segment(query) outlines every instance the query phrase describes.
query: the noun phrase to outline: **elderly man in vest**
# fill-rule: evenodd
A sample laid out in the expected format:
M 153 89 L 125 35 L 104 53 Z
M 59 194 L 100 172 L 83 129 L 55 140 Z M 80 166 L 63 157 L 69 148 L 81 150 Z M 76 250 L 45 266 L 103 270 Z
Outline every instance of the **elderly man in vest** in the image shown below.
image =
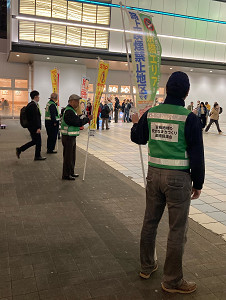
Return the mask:
M 132 120 L 134 124 L 131 130 L 131 140 L 137 144 L 146 144 L 148 141 L 149 151 L 149 156 L 146 195 L 146 208 L 141 236 L 140 249 L 141 270 L 140 275 L 143 279 L 148 279 L 153 272 L 157 270 L 158 266 L 155 256 L 155 249 L 157 229 L 165 208 L 167 205 L 169 217 L 169 231 L 163 275 L 162 288 L 166 291 L 172 293 L 193 293 L 196 289 L 196 284 L 185 280 L 183 276 L 182 265 L 182 261 L 188 225 L 188 216 L 191 199 L 195 199 L 199 198 L 204 181 L 204 155 L 201 124 L 197 116 L 192 112 L 183 107 L 186 105 L 184 101 L 189 92 L 190 86 L 188 75 L 182 72 L 175 72 L 170 77 L 167 83 L 166 88 L 167 96 L 164 103 L 149 110 L 139 119 L 137 114 L 132 115 Z
M 45 125 L 47 133 L 47 153 L 49 154 L 53 154 L 58 152 L 54 150 L 55 148 L 56 142 L 58 134 L 59 126 L 59 122 L 60 118 L 57 106 L 58 99 L 58 95 L 56 93 L 52 93 L 46 106 L 45 113 Z
M 92 120 L 92 114 L 88 117 L 81 116 L 79 112 L 79 100 L 83 98 L 75 94 L 72 94 L 69 98 L 68 104 L 64 111 L 62 120 L 61 129 L 63 149 L 63 171 L 62 180 L 76 180 L 74 179 L 80 175 L 74 173 L 75 162 L 76 158 L 76 138 L 79 134 L 80 128 L 91 120 Z

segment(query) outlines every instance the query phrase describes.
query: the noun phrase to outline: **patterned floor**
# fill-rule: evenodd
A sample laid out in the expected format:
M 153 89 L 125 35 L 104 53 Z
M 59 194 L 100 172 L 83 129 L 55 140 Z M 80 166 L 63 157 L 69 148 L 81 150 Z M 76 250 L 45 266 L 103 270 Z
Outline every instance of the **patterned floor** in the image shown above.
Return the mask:
M 208 134 L 204 134 L 205 155 L 206 169 L 206 177 L 204 187 L 200 199 L 193 200 L 190 212 L 190 217 L 206 228 L 222 236 L 226 241 L 226 154 L 225 150 L 226 144 L 226 135 L 217 135 L 217 131 L 213 124 Z M 121 123 L 110 123 L 110 130 L 101 130 L 97 131 L 94 137 L 90 137 L 89 149 L 88 152 L 120 172 L 142 186 L 144 186 L 139 150 L 140 147 L 130 141 L 130 129 L 132 124 Z M 87 129 L 85 129 L 77 140 L 77 145 L 86 151 L 87 145 Z M 147 146 L 142 146 L 142 150 L 144 163 L 145 175 L 147 171 Z M 222 130 L 226 133 L 226 124 L 222 124 Z

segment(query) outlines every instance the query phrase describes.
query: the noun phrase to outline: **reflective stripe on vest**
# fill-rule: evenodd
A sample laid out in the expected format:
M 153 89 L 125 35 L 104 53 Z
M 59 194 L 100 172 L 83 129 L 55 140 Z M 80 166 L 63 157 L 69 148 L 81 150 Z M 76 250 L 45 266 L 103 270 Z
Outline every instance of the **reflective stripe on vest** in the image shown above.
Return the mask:
M 76 114 L 77 114 L 75 110 L 72 107 L 68 106 L 67 106 L 64 111 L 64 112 L 61 125 L 61 131 L 62 135 L 75 136 L 79 136 L 80 132 L 80 128 L 75 126 L 70 126 L 65 123 L 64 118 L 65 113 L 67 110 L 71 110 Z
M 187 116 L 185 115 L 169 114 L 165 113 L 161 113 L 149 112 L 147 116 L 149 120 L 150 118 L 155 119 L 160 119 L 167 120 L 180 121 L 184 121 L 185 123 Z
M 189 160 L 176 160 L 170 159 L 158 158 L 149 156 L 148 161 L 155 164 L 161 165 L 165 165 L 175 167 L 184 167 L 189 166 Z

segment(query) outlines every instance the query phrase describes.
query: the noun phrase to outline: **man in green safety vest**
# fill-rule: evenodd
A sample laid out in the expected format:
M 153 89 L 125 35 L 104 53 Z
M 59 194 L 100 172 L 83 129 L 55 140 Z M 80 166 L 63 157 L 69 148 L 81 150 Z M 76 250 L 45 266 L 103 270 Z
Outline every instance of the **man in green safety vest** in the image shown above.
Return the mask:
M 63 147 L 63 169 L 62 180 L 76 180 L 74 179 L 80 175 L 74 173 L 75 164 L 76 158 L 76 137 L 79 136 L 80 128 L 91 120 L 92 120 L 92 115 L 86 117 L 83 115 L 77 114 L 77 110 L 79 113 L 79 102 L 82 98 L 76 94 L 72 94 L 69 98 L 68 104 L 65 109 L 63 114 L 61 126 L 62 141 Z
M 60 118 L 57 106 L 58 99 L 58 95 L 56 93 L 52 93 L 46 106 L 45 111 L 45 125 L 47 133 L 47 153 L 50 154 L 54 154 L 58 152 L 54 150 L 55 148 L 56 142 L 58 134 L 59 126 L 59 122 Z
M 155 257 L 155 247 L 157 228 L 163 214 L 166 204 L 168 208 L 169 220 L 169 231 L 164 269 L 162 286 L 163 290 L 172 293 L 183 293 L 188 294 L 196 291 L 196 283 L 187 281 L 183 278 L 182 261 L 188 225 L 188 216 L 191 199 L 195 199 L 199 198 L 204 181 L 205 166 L 204 165 L 204 154 L 201 123 L 196 115 L 185 108 L 185 99 L 189 93 L 190 85 L 188 75 L 182 72 L 175 72 L 170 77 L 167 83 L 166 88 L 167 96 L 163 104 L 152 108 L 145 112 L 139 120 L 137 113 L 132 116 L 132 120 L 134 124 L 131 130 L 131 140 L 138 144 L 148 144 L 149 151 L 148 156 L 148 169 L 146 193 L 146 208 L 140 242 L 141 277 L 147 280 L 158 267 Z

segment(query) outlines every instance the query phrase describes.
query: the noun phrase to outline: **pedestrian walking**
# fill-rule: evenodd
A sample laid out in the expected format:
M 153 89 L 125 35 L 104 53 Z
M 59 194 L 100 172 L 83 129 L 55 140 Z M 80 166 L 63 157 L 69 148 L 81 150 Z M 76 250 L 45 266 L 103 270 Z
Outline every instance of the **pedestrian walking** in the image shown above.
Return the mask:
M 114 109 L 115 117 L 115 123 L 118 123 L 118 114 L 120 106 L 120 105 L 118 97 L 115 97 L 115 105 Z
M 82 115 L 78 115 L 76 111 L 79 107 L 79 100 L 83 98 L 75 94 L 72 94 L 69 98 L 68 104 L 64 110 L 62 120 L 61 129 L 63 149 L 63 169 L 62 180 L 75 180 L 75 178 L 79 176 L 79 174 L 75 174 L 74 171 L 76 159 L 76 137 L 79 136 L 80 128 L 91 120 L 92 120 L 92 115 L 89 115 L 89 117 L 85 117 Z
M 219 134 L 222 134 L 222 132 L 219 126 L 219 122 L 218 119 L 219 121 L 220 108 L 218 104 L 218 103 L 215 102 L 213 107 L 210 113 L 210 121 L 208 125 L 205 130 L 205 133 L 209 133 L 208 132 L 213 123 L 215 123 L 216 126 Z
M 205 128 L 207 119 L 208 113 L 206 106 L 205 107 L 204 102 L 201 102 L 200 105 L 197 110 L 197 116 L 198 116 L 200 120 L 202 125 L 202 129 L 204 129 Z
M 105 103 L 101 111 L 102 125 L 102 130 L 104 130 L 104 124 L 106 124 L 106 130 L 107 130 L 111 129 L 109 127 L 108 120 L 109 122 L 109 117 L 110 109 L 108 105 L 108 101 L 106 100 L 105 99 Z
M 188 226 L 188 217 L 191 199 L 197 199 L 200 195 L 204 180 L 204 154 L 201 125 L 197 116 L 192 112 L 186 109 L 184 101 L 189 92 L 190 85 L 188 75 L 182 72 L 175 72 L 170 77 L 167 83 L 166 88 L 167 97 L 162 105 L 153 107 L 143 114 L 139 121 L 137 113 L 132 116 L 132 120 L 134 124 L 131 130 L 131 140 L 137 144 L 145 144 L 148 142 L 149 150 L 147 183 L 146 192 L 146 208 L 140 242 L 140 251 L 141 269 L 140 276 L 145 279 L 150 278 L 151 274 L 158 269 L 158 265 L 154 258 L 157 229 L 165 208 L 167 204 L 169 217 L 169 231 L 163 275 L 162 289 L 171 293 L 178 293 L 187 294 L 196 291 L 196 284 L 185 280 L 183 275 L 182 264 L 182 260 Z
M 50 154 L 54 154 L 58 152 L 54 150 L 56 145 L 56 141 L 58 136 L 59 126 L 60 116 L 57 107 L 58 100 L 58 96 L 56 93 L 52 93 L 46 106 L 45 113 L 45 124 L 47 135 L 47 153 Z
M 32 101 L 27 105 L 26 110 L 26 115 L 28 123 L 28 130 L 32 139 L 31 141 L 27 143 L 20 147 L 16 147 L 16 154 L 19 160 L 22 151 L 23 152 L 25 151 L 29 148 L 35 145 L 35 155 L 34 160 L 37 161 L 41 161 L 46 159 L 46 157 L 42 157 L 41 154 L 41 143 L 42 145 L 41 138 L 41 115 L 39 105 L 38 103 L 40 98 L 39 96 L 39 92 L 35 90 L 34 90 L 30 93 L 30 97 Z

